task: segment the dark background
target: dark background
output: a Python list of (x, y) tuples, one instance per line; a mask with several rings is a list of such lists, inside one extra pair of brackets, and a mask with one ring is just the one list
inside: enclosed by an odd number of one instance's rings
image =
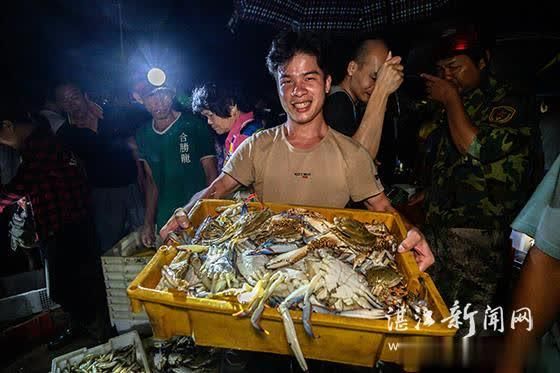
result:
[[(46, 87), (61, 79), (79, 80), (94, 96), (110, 98), (126, 97), (127, 79), (142, 61), (163, 64), (187, 91), (195, 84), (203, 80), (241, 80), (250, 92), (258, 92), (272, 102), (276, 102), (274, 86), (264, 67), (264, 58), (271, 39), (277, 30), (271, 26), (238, 22), (233, 34), (227, 25), (233, 10), (233, 1), (165, 0), (152, 1), (140, 0), (109, 0), (87, 1), (65, 0), (43, 1), (22, 0), (3, 5), (0, 37), (2, 86), (1, 99), (5, 104), (39, 102)], [(387, 36), (394, 53), (406, 57), (409, 71), (422, 70), (425, 63), (423, 52), (416, 49), (409, 57), (410, 50), (422, 40), (432, 38), (444, 28), (459, 21), (472, 22), (498, 39), (496, 59), (500, 72), (510, 78), (523, 79), (541, 94), (552, 94), (558, 91), (559, 72), (558, 65), (541, 77), (536, 77), (536, 71), (560, 51), (560, 33), (552, 6), (543, 1), (520, 2), (468, 1), (450, 1), (448, 6), (437, 13), (433, 19), (411, 25), (385, 28), (383, 34)], [(121, 54), (119, 26), (119, 2), (122, 14), (124, 58)]]

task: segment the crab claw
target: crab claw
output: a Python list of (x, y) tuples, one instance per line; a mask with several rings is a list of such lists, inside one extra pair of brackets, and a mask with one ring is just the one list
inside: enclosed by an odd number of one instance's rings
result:
[(263, 302), (259, 302), (258, 306), (254, 312), (253, 313), (250, 320), (253, 327), (259, 331), (264, 333), (269, 336), (269, 332), (263, 328), (260, 324), (260, 319), (264, 310), (265, 303)]
[(265, 263), (265, 268), (270, 269), (277, 269), (294, 264), (306, 256), (309, 250), (309, 244), (302, 247), (279, 255), (272, 259), (266, 264)]
[(267, 276), (261, 280), (259, 280), (251, 290), (242, 292), (238, 295), (238, 299), (239, 303), (244, 304), (249, 304), (249, 307), (245, 310), (241, 310), (233, 314), (234, 317), (245, 317), (252, 313), (258, 303), (259, 299), (263, 296), (265, 284), (269, 281), (269, 276)]
[(272, 277), (271, 280), (274, 280), (270, 284), (264, 291), (264, 293), (260, 299), (258, 305), (254, 311), (251, 318), (251, 324), (258, 330), (268, 335), (268, 331), (262, 328), (259, 323), (266, 302), (278, 285), (286, 280), (286, 276), (279, 274), (276, 278)]

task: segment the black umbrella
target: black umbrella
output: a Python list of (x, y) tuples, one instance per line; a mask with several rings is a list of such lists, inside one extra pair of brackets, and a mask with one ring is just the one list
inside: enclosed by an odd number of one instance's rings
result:
[(448, 3), (448, 0), (296, 0), (234, 0), (234, 12), (229, 24), (232, 31), (240, 20), (251, 22), (274, 25), (280, 28), (290, 28), (296, 30), (327, 30), (333, 32), (371, 32), (379, 30), (381, 26), (405, 24), (428, 18), (434, 15), (435, 11)]

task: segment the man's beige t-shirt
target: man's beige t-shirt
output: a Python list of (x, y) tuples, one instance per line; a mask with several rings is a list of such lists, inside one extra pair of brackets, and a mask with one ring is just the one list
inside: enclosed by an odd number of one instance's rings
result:
[(317, 145), (310, 149), (298, 149), (292, 146), (285, 137), (284, 124), (255, 134), (241, 144), (223, 168), (223, 172), (229, 175), (245, 186), (252, 186), (261, 201), (338, 208), (344, 208), (349, 200), (362, 201), (383, 192), (383, 187), (378, 177), (376, 167), (366, 150), (357, 142), (330, 128), (325, 136)]

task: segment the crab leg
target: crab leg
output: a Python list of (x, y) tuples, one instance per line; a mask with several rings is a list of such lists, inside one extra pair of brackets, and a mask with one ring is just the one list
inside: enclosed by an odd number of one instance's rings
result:
[(268, 334), (268, 332), (260, 326), (259, 322), (266, 302), (278, 285), (286, 280), (286, 276), (279, 274), (277, 278), (265, 289), (264, 293), (259, 302), (257, 307), (253, 313), (251, 319), (251, 323), (255, 329)]
[(293, 243), (286, 243), (278, 244), (268, 243), (264, 243), (256, 249), (248, 253), (248, 255), (270, 255), (286, 253), (293, 251), (298, 249), (298, 245)]
[(307, 365), (297, 337), (293, 321), (289, 312), (289, 309), (291, 305), (300, 301), (307, 291), (309, 287), (309, 283), (294, 291), (282, 302), (278, 308), (279, 313), (281, 314), (285, 330), (287, 341), (299, 364), (304, 373), (308, 371), (308, 367)]
[(310, 298), (314, 290), (316, 285), (321, 278), (320, 274), (316, 274), (312, 279), (308, 285), (308, 288), (304, 296), (302, 320), (304, 328), (306, 332), (310, 337), (315, 338), (314, 334), (312, 330), (311, 321), (312, 306)]
[[(238, 297), (239, 302), (243, 304), (247, 303), (249, 306), (246, 310), (242, 310), (238, 312), (233, 314), (234, 317), (244, 317), (252, 313), (258, 304), (266, 289), (266, 287), (269, 281), (269, 273), (263, 279), (258, 281), (251, 291), (240, 294)], [(248, 299), (244, 298), (248, 297)]]

